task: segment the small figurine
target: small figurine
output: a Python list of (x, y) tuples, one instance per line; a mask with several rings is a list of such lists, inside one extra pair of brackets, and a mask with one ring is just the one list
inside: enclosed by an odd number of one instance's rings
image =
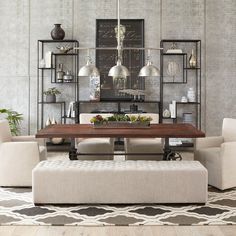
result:
[(58, 46), (55, 48), (59, 49), (60, 53), (65, 53), (65, 54), (74, 49), (73, 48), (73, 47), (68, 46), (70, 45), (67, 45), (63, 46)]

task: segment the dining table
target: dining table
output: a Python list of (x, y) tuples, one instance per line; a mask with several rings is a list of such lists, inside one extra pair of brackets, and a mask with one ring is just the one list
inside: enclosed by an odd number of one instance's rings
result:
[[(36, 138), (62, 138), (67, 139), (68, 137), (71, 141), (71, 144), (69, 152), (69, 160), (78, 160), (78, 155), (85, 155), (85, 153), (79, 153), (76, 148), (75, 141), (76, 138), (164, 138), (163, 156), (163, 160), (173, 160), (182, 159), (181, 155), (171, 148), (169, 141), (170, 138), (196, 138), (205, 137), (205, 133), (191, 124), (184, 123), (168, 124), (152, 124), (147, 127), (131, 127), (133, 128), (122, 127), (110, 128), (112, 127), (97, 128), (92, 124), (56, 124), (50, 125), (40, 130), (35, 134)], [(97, 155), (109, 155), (106, 153), (100, 153)], [(128, 153), (127, 155), (135, 155), (138, 153)], [(141, 156), (144, 153), (140, 153)]]

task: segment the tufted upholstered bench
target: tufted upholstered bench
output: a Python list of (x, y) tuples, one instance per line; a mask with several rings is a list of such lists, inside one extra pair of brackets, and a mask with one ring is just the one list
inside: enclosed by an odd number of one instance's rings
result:
[(33, 171), (33, 200), (35, 204), (44, 204), (48, 203), (59, 204), (96, 204), (105, 203), (103, 204), (136, 203), (205, 203), (207, 199), (207, 171), (198, 161), (175, 161), (171, 162), (163, 161), (86, 161), (64, 161), (57, 160), (53, 161), (44, 161), (38, 164)]

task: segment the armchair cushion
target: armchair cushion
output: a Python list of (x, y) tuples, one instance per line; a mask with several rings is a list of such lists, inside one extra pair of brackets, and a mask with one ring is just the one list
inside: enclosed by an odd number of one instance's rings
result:
[(198, 138), (194, 140), (195, 144), (194, 142), (195, 151), (196, 150), (204, 148), (219, 147), (220, 147), (220, 146), (224, 141), (224, 140), (223, 136), (211, 136), (213, 137)]
[(25, 142), (32, 141), (36, 141), (36, 140), (35, 136), (12, 136), (11, 141), (14, 142)]
[(7, 156), (7, 158), (11, 158), (14, 156), (19, 156), (30, 157), (35, 155), (39, 162), (39, 148), (37, 142), (5, 142), (0, 145), (0, 153), (1, 159)]
[(31, 135), (27, 136), (12, 136), (11, 141), (16, 142), (24, 142), (33, 141), (37, 142), (40, 146), (45, 146), (45, 139), (41, 138), (35, 138), (35, 136)]
[(205, 166), (209, 164), (211, 164), (217, 160), (219, 161), (220, 153), (220, 147), (211, 147), (209, 148), (205, 148), (197, 150), (196, 149), (195, 156), (195, 160), (197, 160), (203, 164)]

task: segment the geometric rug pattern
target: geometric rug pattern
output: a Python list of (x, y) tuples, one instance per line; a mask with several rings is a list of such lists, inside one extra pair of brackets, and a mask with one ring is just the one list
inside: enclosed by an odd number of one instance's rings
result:
[(82, 225), (86, 226), (123, 225), (221, 225), (236, 224), (236, 188), (225, 191), (220, 191), (209, 186), (209, 198), (206, 205), (184, 204), (169, 204), (163, 205), (159, 204), (141, 205), (59, 205), (51, 205), (35, 206), (32, 202), (32, 193), (31, 188), (0, 188), (0, 225)]

